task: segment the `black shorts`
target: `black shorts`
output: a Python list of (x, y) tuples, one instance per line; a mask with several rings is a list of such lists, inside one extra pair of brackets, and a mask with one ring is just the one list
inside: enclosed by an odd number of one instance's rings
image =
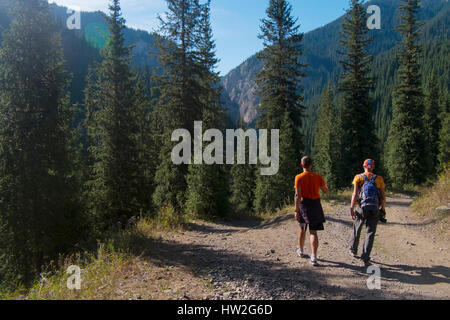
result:
[(309, 225), (310, 232), (311, 231), (319, 231), (324, 230), (324, 226), (323, 223), (313, 224), (314, 225), (307, 224), (304, 220), (300, 214), (299, 219), (299, 224), (300, 228), (304, 231), (306, 231)]

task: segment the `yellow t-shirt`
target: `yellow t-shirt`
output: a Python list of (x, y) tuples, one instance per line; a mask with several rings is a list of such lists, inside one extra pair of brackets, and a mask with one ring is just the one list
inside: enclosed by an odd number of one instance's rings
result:
[[(386, 185), (383, 178), (382, 177), (377, 175), (375, 180), (375, 184), (379, 190), (384, 190), (386, 186)], [(362, 174), (359, 174), (354, 177), (352, 184), (355, 185), (356, 185), (357, 183), (360, 188), (364, 181)], [(367, 175), (366, 175), (369, 180), (373, 177), (373, 173), (367, 173)]]

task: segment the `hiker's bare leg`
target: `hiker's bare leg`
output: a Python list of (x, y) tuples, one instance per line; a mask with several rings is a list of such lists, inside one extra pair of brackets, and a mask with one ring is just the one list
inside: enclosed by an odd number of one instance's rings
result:
[(302, 251), (303, 250), (305, 242), (306, 235), (306, 231), (303, 231), (302, 228), (300, 228), (298, 240), (299, 247)]
[(311, 248), (312, 254), (313, 254), (317, 255), (318, 245), (319, 247), (319, 242), (317, 232), (316, 230), (310, 230), (310, 238)]

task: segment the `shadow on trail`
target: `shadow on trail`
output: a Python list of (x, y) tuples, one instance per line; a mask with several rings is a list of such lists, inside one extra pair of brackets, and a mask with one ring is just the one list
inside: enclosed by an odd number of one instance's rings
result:
[[(279, 215), (272, 218), (268, 221), (264, 220), (260, 218), (254, 218), (250, 220), (240, 220), (222, 221), (218, 221), (214, 224), (219, 227), (218, 230), (214, 231), (218, 227), (199, 226), (195, 224), (190, 224), (190, 228), (195, 231), (210, 230), (211, 233), (217, 232), (225, 229), (221, 229), (221, 227), (243, 228), (254, 229), (264, 229), (273, 227), (291, 219), (294, 220), (294, 215), (287, 212), (284, 212)], [(243, 231), (241, 230), (230, 229), (230, 231), (224, 231), (224, 233), (229, 232)]]
[[(403, 265), (390, 265), (373, 260), (373, 264), (379, 266), (381, 270), (381, 275), (382, 279), (390, 281), (396, 281), (402, 283), (421, 285), (430, 285), (440, 283), (445, 283), (450, 284), (450, 268), (443, 266), (423, 267)], [(358, 266), (345, 263), (325, 260), (320, 261), (325, 262), (324, 267), (340, 268), (344, 268), (363, 273), (365, 272), (364, 268)], [(407, 272), (412, 273), (414, 274), (408, 274)]]
[[(401, 226), (412, 227), (417, 227), (426, 226), (434, 223), (439, 220), (437, 219), (433, 219), (418, 223), (404, 223), (388, 221), (386, 224), (379, 222), (378, 225), (379, 228), (387, 227), (395, 225)], [(348, 227), (352, 227), (354, 222), (350, 220), (346, 220), (335, 218), (331, 216), (326, 216), (326, 220), (329, 221), (338, 223), (343, 224)]]
[(288, 213), (286, 212), (282, 214), (278, 216), (277, 216), (269, 221), (263, 223), (255, 227), (255, 229), (265, 229), (273, 227), (278, 225), (286, 221), (290, 220), (294, 221), (294, 213)]
[(380, 224), (379, 222), (379, 225), (384, 225), (388, 226), (391, 225), (395, 225), (411, 227), (417, 227), (426, 226), (434, 223), (438, 221), (438, 219), (432, 219), (430, 220), (425, 221), (418, 223), (405, 223), (395, 222), (391, 222), (388, 220), (387, 224)]
[(330, 216), (326, 216), (326, 220), (329, 221), (337, 223), (343, 224), (348, 227), (352, 227), (353, 226), (353, 222), (351, 221), (335, 218)]
[[(232, 281), (243, 287), (247, 283), (246, 293), (258, 292), (256, 299), (381, 299), (403, 298), (418, 299), (422, 297), (413, 294), (399, 295), (389, 292), (367, 289), (365, 282), (366, 276), (354, 275), (361, 278), (359, 287), (345, 288), (333, 284), (334, 279), (341, 277), (338, 273), (326, 275), (316, 271), (311, 267), (299, 262), (298, 267), (289, 267), (285, 264), (276, 260), (276, 254), (265, 260), (255, 259), (244, 254), (239, 253), (216, 250), (206, 245), (188, 244), (182, 244), (172, 241), (144, 238), (146, 239), (138, 239), (141, 247), (136, 254), (140, 254), (145, 246), (146, 252), (142, 257), (150, 262), (162, 266), (173, 265), (186, 266), (194, 275), (202, 276), (211, 271), (223, 281)], [(355, 269), (356, 271), (356, 266), (347, 266)]]
[[(205, 225), (193, 223), (189, 223), (187, 226), (189, 231), (192, 231), (205, 234), (214, 234), (212, 233), (219, 234), (224, 234), (237, 232), (239, 231), (238, 229), (226, 228), (227, 226), (226, 224), (220, 225), (217, 226), (219, 227), (213, 227), (209, 225)], [(221, 227), (223, 226), (224, 228)]]
[(399, 201), (395, 201), (387, 200), (386, 207), (388, 211), (390, 207), (398, 206), (396, 207), (409, 207), (411, 206), (411, 202), (409, 201), (410, 202), (404, 201), (406, 202)]
[(450, 268), (445, 266), (440, 266), (424, 267), (403, 265), (399, 264), (395, 265), (391, 265), (379, 262), (374, 261), (375, 264), (380, 265), (382, 272), (382, 277), (395, 280), (403, 283), (416, 284), (422, 285), (425, 284), (432, 284), (443, 283), (450, 284)]

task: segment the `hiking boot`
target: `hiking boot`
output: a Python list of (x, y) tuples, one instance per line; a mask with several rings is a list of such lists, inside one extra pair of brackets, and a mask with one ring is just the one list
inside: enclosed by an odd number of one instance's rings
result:
[(357, 258), (357, 253), (351, 249), (350, 248), (349, 253), (350, 255), (355, 258), (356, 256)]
[(384, 210), (380, 210), (379, 213), (380, 211), (379, 221), (383, 223), (387, 223), (386, 215), (386, 211)]
[(371, 261), (370, 263), (370, 258), (369, 260), (363, 260), (364, 267), (366, 267), (366, 268), (372, 265)]
[(317, 258), (313, 255), (311, 255), (310, 262), (311, 265), (316, 266), (318, 265), (317, 260)]

